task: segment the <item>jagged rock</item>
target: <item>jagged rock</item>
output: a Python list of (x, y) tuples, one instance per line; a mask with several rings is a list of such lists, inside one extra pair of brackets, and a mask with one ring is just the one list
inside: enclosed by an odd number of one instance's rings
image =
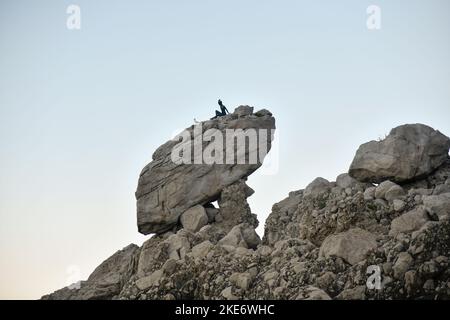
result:
[(250, 248), (255, 249), (261, 241), (258, 235), (255, 231), (253, 227), (247, 224), (240, 224), (231, 229), (231, 231), (223, 238), (217, 243), (220, 245), (225, 245), (229, 246), (238, 247)]
[(298, 191), (290, 192), (287, 198), (277, 203), (272, 206), (272, 212), (266, 220), (265, 224), (265, 228), (263, 242), (265, 244), (274, 244), (283, 237), (287, 230), (287, 225), (294, 223), (293, 218), (298, 207), (303, 197), (303, 190)]
[(392, 129), (389, 135), (383, 141), (371, 141), (360, 146), (354, 158), (349, 170), (349, 174), (354, 178), (360, 181), (378, 183), (389, 180), (400, 183), (424, 177), (432, 172), (444, 163), (448, 158), (448, 154), (450, 146), (450, 139), (441, 133), (423, 124), (407, 124)]
[(450, 217), (450, 193), (444, 193), (444, 194), (425, 196), (423, 199), (423, 203), (427, 211), (432, 215), (436, 216), (440, 220)]
[[(220, 196), (223, 189), (239, 180), (248, 176), (261, 166), (262, 162), (261, 153), (261, 146), (267, 146), (267, 152), (271, 146), (272, 134), (271, 130), (275, 128), (275, 120), (269, 113), (243, 114), (244, 107), (238, 112), (212, 120), (205, 121), (198, 125), (186, 129), (185, 133), (192, 138), (185, 141), (183, 146), (191, 146), (194, 140), (194, 150), (191, 156), (191, 164), (177, 163), (172, 160), (172, 153), (181, 143), (177, 140), (170, 140), (158, 148), (152, 156), (153, 161), (146, 166), (141, 172), (136, 193), (138, 229), (142, 234), (157, 233), (162, 233), (172, 229), (177, 223), (180, 215), (188, 209), (196, 205), (202, 205), (216, 201)], [(257, 136), (259, 142), (257, 150), (248, 148), (233, 151), (245, 153), (246, 164), (204, 164), (195, 152), (200, 146), (203, 150), (213, 142), (203, 141), (202, 136), (209, 134), (209, 129), (217, 129), (226, 137), (225, 129), (256, 129), (265, 140)], [(249, 162), (249, 153), (257, 154), (254, 152), (258, 152), (260, 156), (254, 164)], [(200, 160), (200, 165), (193, 162)], [(223, 148), (228, 144), (224, 143)]]
[(226, 233), (233, 227), (242, 223), (247, 223), (251, 225), (255, 228), (257, 227), (258, 223), (256, 215), (252, 214), (246, 199), (254, 193), (254, 192), (251, 188), (247, 186), (244, 180), (239, 180), (233, 184), (224, 188), (218, 201), (220, 211), (220, 215), (222, 219), (218, 224)]
[(177, 234), (174, 234), (168, 237), (168, 239), (164, 241), (168, 244), (168, 257), (176, 260), (183, 259), (188, 252), (191, 248), (191, 245), (187, 235), (185, 232), (179, 232), (184, 230), (180, 230)]
[(401, 186), (395, 185), (388, 189), (385, 194), (384, 197), (388, 202), (391, 202), (397, 199), (398, 199), (402, 198), (405, 194), (405, 192), (403, 188)]
[(236, 286), (244, 290), (247, 290), (249, 287), (252, 280), (252, 277), (250, 273), (246, 272), (244, 273), (233, 273), (230, 277), (230, 282), (234, 284)]
[(193, 247), (191, 253), (193, 257), (197, 258), (201, 258), (207, 255), (213, 247), (214, 245), (208, 240), (206, 240), (197, 245)]
[(393, 207), (396, 212), (402, 212), (406, 205), (405, 201), (398, 199), (394, 199), (393, 202)]
[(364, 191), (364, 189), (372, 185), (366, 183), (362, 183), (357, 180), (353, 178), (347, 173), (344, 173), (339, 175), (336, 179), (336, 185), (340, 187), (345, 190), (345, 189), (350, 188), (356, 188), (356, 189)]
[(206, 207), (205, 210), (208, 217), (208, 222), (211, 223), (215, 221), (216, 217), (219, 213), (219, 210), (217, 208), (213, 207)]
[(136, 269), (136, 262), (139, 251), (139, 247), (132, 243), (123, 249), (118, 251), (97, 267), (88, 278), (87, 281), (82, 282), (80, 289), (75, 286), (73, 288), (67, 287), (41, 298), (45, 300), (59, 300), (63, 299), (80, 300), (91, 300), (111, 299), (119, 294), (123, 286), (129, 279)]
[(234, 112), (238, 117), (242, 117), (250, 115), (253, 113), (253, 109), (255, 108), (246, 105), (242, 105), (238, 107), (237, 107)]
[(323, 178), (319, 177), (318, 177), (309, 184), (305, 189), (303, 193), (303, 196), (307, 197), (315, 197), (319, 195), (324, 193), (329, 192), (332, 186), (329, 181)]
[(422, 207), (418, 207), (394, 219), (391, 224), (389, 235), (394, 237), (401, 233), (407, 233), (412, 232), (418, 230), (429, 220), (426, 211)]
[(302, 289), (300, 294), (295, 298), (298, 300), (331, 300), (331, 299), (328, 294), (324, 291), (318, 288), (311, 286), (309, 286), (303, 289)]
[(343, 259), (352, 265), (356, 264), (364, 259), (369, 251), (377, 247), (376, 237), (371, 233), (359, 228), (354, 228), (342, 233), (330, 236), (325, 239), (322, 244), (319, 255), (323, 257), (337, 256)]
[(239, 298), (232, 293), (232, 288), (231, 286), (226, 288), (221, 292), (222, 297), (228, 300), (236, 300)]
[[(450, 299), (450, 220), (448, 216), (448, 197), (441, 186), (450, 183), (450, 159), (432, 173), (400, 186), (391, 181), (374, 187), (370, 184), (357, 182), (346, 174), (338, 176), (337, 183), (318, 178), (305, 189), (291, 192), (287, 198), (273, 205), (272, 212), (266, 221), (263, 246), (255, 230), (258, 223), (246, 200), (254, 192), (246, 184), (244, 179), (239, 179), (222, 188), (217, 199), (219, 207), (215, 209), (210, 201), (188, 206), (185, 211), (196, 205), (202, 206), (208, 217), (206, 224), (197, 231), (198, 227), (180, 229), (183, 224), (182, 217), (167, 231), (154, 235), (139, 248), (131, 246), (132, 257), (114, 260), (101, 268), (77, 289), (64, 288), (45, 298), (58, 299), (189, 299), (375, 299)], [(379, 267), (382, 277), (381, 290), (372, 290), (366, 286), (371, 266)], [(244, 109), (241, 119), (257, 115), (247, 115)], [(264, 110), (259, 116), (272, 116)], [(228, 116), (237, 120), (237, 114)], [(113, 286), (117, 279), (120, 284)]]
[(354, 288), (352, 288), (346, 289), (339, 294), (336, 298), (339, 300), (361, 300), (365, 299), (366, 295), (365, 294), (366, 286), (362, 285), (364, 286), (358, 286)]
[(446, 183), (447, 184), (441, 184), (435, 187), (435, 188), (432, 193), (434, 195), (439, 195), (447, 193), (450, 193), (450, 184)]
[(183, 213), (180, 218), (180, 221), (183, 226), (183, 228), (193, 232), (197, 232), (199, 230), (208, 223), (208, 216), (206, 212), (204, 207), (200, 205), (196, 205)]
[(373, 200), (375, 197), (376, 187), (368, 187), (364, 192), (364, 200), (366, 201)]
[(136, 281), (136, 285), (139, 289), (144, 291), (153, 286), (154, 286), (158, 285), (160, 280), (163, 275), (163, 270), (155, 270), (151, 275), (141, 278)]
[(393, 267), (394, 275), (395, 279), (403, 279), (404, 275), (411, 265), (413, 261), (412, 257), (409, 253), (405, 252), (401, 252), (398, 257)]
[(385, 196), (388, 190), (389, 190), (393, 187), (399, 186), (398, 185), (391, 181), (387, 180), (388, 181), (384, 181), (377, 186), (375, 190), (375, 198), (378, 199), (385, 199)]

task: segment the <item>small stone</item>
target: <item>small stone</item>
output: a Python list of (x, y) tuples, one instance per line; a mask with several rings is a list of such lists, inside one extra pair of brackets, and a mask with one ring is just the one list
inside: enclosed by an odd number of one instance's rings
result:
[(397, 185), (393, 186), (387, 190), (384, 197), (387, 201), (391, 202), (396, 199), (398, 199), (406, 195), (406, 193), (403, 188)]
[(396, 212), (402, 212), (406, 205), (405, 201), (397, 199), (396, 199), (394, 200), (393, 201), (393, 207)]
[(163, 271), (162, 270), (159, 270), (155, 271), (150, 275), (137, 280), (136, 282), (136, 286), (137, 286), (139, 290), (145, 290), (153, 286), (154, 286), (158, 285), (160, 280), (163, 275)]
[(414, 261), (412, 257), (409, 253), (405, 252), (401, 252), (398, 256), (398, 257), (393, 267), (394, 275), (395, 279), (401, 279), (404, 277), (405, 273), (409, 268), (413, 262)]
[(171, 259), (169, 258), (164, 264), (162, 267), (162, 269), (165, 274), (169, 274), (169, 275), (173, 273), (177, 266), (177, 261), (175, 259)]
[(195, 258), (202, 258), (206, 256), (214, 246), (209, 240), (206, 240), (197, 245), (192, 248), (191, 255)]
[(249, 288), (252, 278), (250, 274), (250, 273), (245, 272), (247, 273), (233, 273), (230, 277), (230, 282), (234, 284), (236, 286), (244, 290), (246, 290)]
[(430, 292), (430, 291), (434, 291), (435, 287), (433, 279), (429, 279), (424, 283), (423, 288), (424, 290)]
[(376, 187), (368, 187), (364, 192), (364, 200), (367, 201), (373, 200), (375, 197), (375, 195)]
[(239, 298), (233, 294), (232, 291), (232, 287), (230, 286), (226, 288), (221, 292), (221, 294), (225, 299), (230, 300), (236, 300)]
[(389, 230), (389, 235), (393, 237), (401, 233), (409, 233), (418, 230), (429, 220), (427, 215), (424, 209), (419, 207), (400, 216), (394, 219), (391, 223), (390, 232)]
[(395, 186), (397, 186), (398, 185), (393, 182), (388, 180), (381, 183), (376, 187), (375, 194), (375, 198), (378, 199), (385, 199), (386, 192), (390, 189)]

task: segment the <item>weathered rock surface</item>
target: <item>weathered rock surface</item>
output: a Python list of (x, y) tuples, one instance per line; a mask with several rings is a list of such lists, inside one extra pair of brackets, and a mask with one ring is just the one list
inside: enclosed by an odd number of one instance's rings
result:
[[(249, 154), (256, 151), (258, 155), (262, 145), (266, 146), (268, 152), (271, 146), (272, 134), (270, 130), (275, 129), (275, 120), (270, 112), (252, 113), (252, 108), (238, 107), (234, 113), (187, 128), (185, 132), (192, 138), (184, 142), (194, 149), (191, 156), (191, 164), (175, 163), (171, 157), (175, 147), (180, 144), (179, 140), (171, 140), (159, 147), (152, 156), (153, 161), (144, 167), (140, 175), (136, 193), (138, 229), (142, 234), (161, 233), (170, 230), (177, 225), (180, 215), (190, 208), (196, 205), (204, 205), (218, 200), (223, 189), (228, 186), (249, 175), (261, 166), (263, 159), (259, 156), (256, 163), (250, 163)], [(196, 164), (199, 158), (195, 150), (204, 150), (215, 141), (203, 141), (210, 137), (213, 128), (226, 137), (226, 130), (237, 129), (247, 130), (252, 129), (258, 130), (258, 144), (251, 148), (235, 149), (236, 153), (244, 151), (246, 160), (245, 164), (205, 164), (200, 157), (200, 164)], [(222, 163), (226, 163), (225, 154), (233, 150), (225, 150), (227, 143), (223, 142), (221, 149), (224, 155)]]
[(137, 258), (140, 250), (138, 246), (132, 244), (119, 251), (106, 260), (95, 269), (86, 281), (59, 290), (50, 295), (41, 298), (45, 300), (69, 300), (112, 299), (118, 296), (124, 285), (136, 271), (137, 262)]
[(444, 163), (448, 158), (448, 154), (450, 146), (450, 139), (439, 132), (423, 124), (408, 124), (394, 128), (384, 140), (380, 141), (371, 141), (360, 146), (350, 167), (349, 174), (354, 178), (360, 181), (378, 183), (387, 180), (400, 183), (424, 177), (432, 172)]
[(401, 233), (407, 233), (415, 231), (420, 229), (429, 219), (427, 214), (425, 210), (421, 207), (417, 207), (411, 211), (400, 216), (396, 218), (391, 222), (391, 226), (389, 234), (391, 236), (396, 236)]
[(319, 256), (324, 257), (336, 256), (341, 258), (353, 265), (354, 265), (363, 260), (369, 251), (375, 249), (377, 246), (376, 237), (371, 233), (359, 228), (358, 228), (348, 230), (348, 231), (327, 237), (323, 242), (320, 248)]
[[(139, 248), (133, 245), (107, 259), (78, 289), (65, 288), (43, 298), (50, 299), (295, 299), (450, 299), (450, 225), (447, 187), (450, 183), (450, 159), (431, 173), (415, 176), (414, 180), (399, 185), (403, 172), (398, 170), (399, 176), (389, 176), (377, 186), (369, 182), (360, 182), (346, 174), (339, 175), (334, 183), (318, 177), (306, 189), (291, 192), (287, 198), (273, 205), (271, 213), (265, 223), (263, 243), (254, 229), (259, 225), (255, 215), (251, 211), (246, 199), (254, 192), (246, 184), (245, 179), (238, 179), (222, 188), (217, 199), (217, 209), (210, 202), (190, 204), (180, 214), (197, 205), (194, 223), (179, 221), (169, 230), (153, 235)], [(240, 107), (238, 118), (243, 119), (250, 116), (272, 117), (265, 109), (253, 115), (248, 107)], [(379, 270), (381, 283), (379, 289), (368, 286), (370, 270)], [(419, 141), (423, 148), (425, 163), (431, 163), (429, 150), (434, 149), (421, 143), (436, 143), (435, 137)], [(412, 167), (417, 166), (416, 158), (405, 157), (406, 161), (413, 161)], [(404, 143), (409, 145), (411, 141), (406, 139)]]
[(180, 221), (184, 229), (194, 232), (199, 231), (202, 227), (206, 225), (209, 221), (208, 216), (204, 207), (200, 205), (197, 205), (184, 212), (181, 216)]

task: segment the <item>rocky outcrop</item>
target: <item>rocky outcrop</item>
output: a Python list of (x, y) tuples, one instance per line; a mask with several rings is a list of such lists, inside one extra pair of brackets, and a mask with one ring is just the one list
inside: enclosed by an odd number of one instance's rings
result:
[[(157, 233), (162, 233), (171, 229), (178, 224), (180, 215), (187, 210), (197, 205), (204, 205), (218, 200), (223, 189), (241, 179), (245, 178), (261, 166), (266, 151), (270, 150), (273, 131), (275, 127), (275, 119), (269, 111), (263, 110), (253, 114), (253, 107), (241, 106), (234, 113), (212, 120), (205, 121), (188, 128), (175, 139), (167, 142), (158, 148), (152, 156), (152, 162), (145, 166), (140, 175), (136, 193), (138, 229), (142, 234)], [(227, 136), (231, 133), (242, 134), (248, 133), (249, 145), (238, 140), (235, 144), (233, 136)], [(183, 156), (181, 164), (172, 158), (180, 154)], [(214, 163), (210, 164), (207, 157), (214, 153)], [(239, 156), (245, 163), (238, 161)]]
[[(194, 203), (180, 196), (176, 207), (183, 207), (175, 222), (156, 224), (158, 231), (139, 248), (132, 246), (108, 259), (77, 289), (65, 288), (45, 297), (47, 299), (204, 299), (399, 299), (450, 299), (450, 213), (449, 209), (450, 159), (444, 159), (440, 166), (436, 151), (448, 150), (447, 139), (442, 139), (437, 131), (407, 126), (391, 131), (392, 138), (377, 148), (384, 151), (378, 155), (383, 159), (389, 150), (393, 154), (411, 151), (412, 136), (420, 147), (413, 150), (423, 156), (406, 154), (397, 168), (388, 175), (385, 167), (371, 171), (370, 178), (347, 173), (340, 174), (334, 182), (318, 177), (304, 189), (289, 193), (287, 198), (273, 205), (271, 214), (266, 220), (263, 240), (255, 232), (258, 222), (246, 200), (254, 192), (246, 183), (245, 178), (236, 179), (229, 183), (217, 182), (221, 187), (217, 196), (217, 208), (209, 202)], [(251, 108), (240, 107), (233, 117), (271, 117), (267, 111), (253, 114)], [(415, 168), (413, 178), (405, 178), (410, 172), (404, 168)], [(384, 159), (373, 163), (387, 163)], [(184, 201), (190, 204), (184, 208)]]
[(401, 183), (426, 176), (443, 164), (448, 158), (448, 154), (450, 146), (450, 139), (441, 133), (423, 124), (409, 124), (394, 128), (384, 140), (380, 141), (371, 141), (360, 146), (357, 151), (349, 170), (349, 174), (354, 178), (360, 181), (378, 183), (388, 180)]
[(70, 286), (57, 291), (50, 295), (42, 297), (43, 300), (86, 300), (113, 299), (117, 297), (125, 284), (136, 271), (137, 259), (140, 250), (138, 246), (132, 244), (117, 252), (106, 260), (96, 268), (86, 281), (74, 284)]

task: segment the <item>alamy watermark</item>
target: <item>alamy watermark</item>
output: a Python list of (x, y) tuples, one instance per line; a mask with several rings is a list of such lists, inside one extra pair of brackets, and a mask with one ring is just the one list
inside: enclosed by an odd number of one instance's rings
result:
[(366, 12), (368, 16), (366, 22), (367, 29), (372, 30), (380, 30), (381, 28), (381, 9), (379, 6), (375, 5), (369, 5), (371, 6), (367, 7)]
[(66, 26), (68, 30), (80, 30), (81, 28), (81, 10), (80, 6), (72, 4), (67, 7), (66, 12), (69, 16), (67, 18), (66, 22)]

